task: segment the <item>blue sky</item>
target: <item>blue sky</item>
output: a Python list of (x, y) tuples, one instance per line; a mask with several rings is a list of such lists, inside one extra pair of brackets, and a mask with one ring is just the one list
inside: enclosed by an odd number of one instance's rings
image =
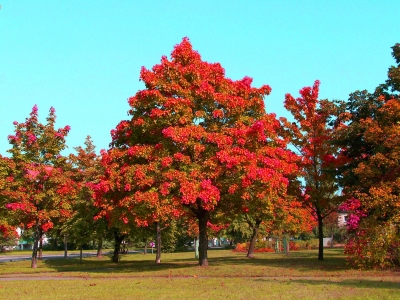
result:
[(83, 144), (86, 136), (91, 135), (97, 150), (106, 149), (111, 140), (110, 131), (122, 120), (127, 118), (127, 99), (145, 86), (138, 81), (141, 65), (149, 68), (158, 63), (163, 55), (169, 56), (174, 46), (187, 36), (205, 61), (220, 62), (225, 69), (227, 77), (238, 80), (246, 76), (252, 77), (254, 86), (269, 84), (273, 91), (266, 99), (267, 112), (274, 112), (279, 116), (289, 116), (283, 107), (284, 95), (288, 92), (297, 97), (301, 87), (312, 85), (317, 78), (321, 81), (320, 98), (345, 100), (354, 90), (371, 89), (385, 81), (388, 67), (394, 64), (390, 47), (400, 41), (400, 4), (398, 0), (340, 1), (268, 1), (203, 0), (199, 1), (133, 1), (46, 1), (0, 0), (0, 154), (7, 155), (6, 150), (10, 148), (6, 137), (14, 131), (13, 121), (23, 122), (35, 104), (39, 107), (40, 120), (44, 122), (51, 105), (57, 110), (57, 127), (72, 126), (67, 141), (70, 150)]

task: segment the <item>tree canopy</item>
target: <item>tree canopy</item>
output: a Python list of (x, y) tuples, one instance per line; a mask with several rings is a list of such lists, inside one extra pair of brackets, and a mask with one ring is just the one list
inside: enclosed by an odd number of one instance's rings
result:
[(14, 122), (14, 133), (7, 138), (11, 146), (8, 157), (0, 156), (0, 243), (14, 243), (16, 226), (35, 233), (31, 267), (35, 267), (39, 242), (44, 233), (68, 234), (71, 240), (81, 246), (95, 239), (100, 246), (105, 235), (113, 233), (115, 241), (113, 260), (118, 262), (121, 243), (126, 238), (148, 242), (152, 229), (157, 231), (157, 255), (156, 262), (160, 263), (162, 229), (175, 241), (185, 235), (199, 238), (199, 265), (208, 266), (208, 233), (217, 235), (220, 230), (251, 236), (247, 255), (251, 258), (261, 229), (264, 235), (296, 235), (318, 224), (319, 260), (323, 260), (323, 227), (326, 222), (333, 228), (338, 209), (349, 213), (347, 252), (350, 262), (358, 267), (386, 267), (400, 264), (400, 201), (399, 197), (400, 187), (400, 43), (392, 47), (396, 65), (389, 68), (387, 80), (371, 92), (364, 90), (351, 93), (348, 101), (319, 99), (319, 80), (301, 89), (297, 98), (287, 93), (283, 105), (292, 114), (292, 120), (277, 118), (274, 113), (266, 111), (265, 103), (271, 91), (271, 86), (253, 87), (250, 76), (236, 81), (226, 77), (222, 65), (204, 61), (186, 37), (172, 49), (170, 57), (165, 56), (150, 69), (142, 67), (139, 78), (146, 86), (128, 99), (128, 118), (119, 122), (111, 132), (110, 148), (97, 154), (89, 136), (85, 142), (85, 148), (76, 147), (77, 154), (63, 155), (70, 126), (55, 129), (56, 111), (52, 106), (44, 124), (40, 123), (36, 104), (24, 123)]

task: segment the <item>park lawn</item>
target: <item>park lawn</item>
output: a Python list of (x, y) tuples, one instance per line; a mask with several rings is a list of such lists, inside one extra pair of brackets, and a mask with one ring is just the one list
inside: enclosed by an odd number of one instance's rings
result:
[(30, 261), (11, 262), (0, 264), (0, 299), (12, 297), (29, 299), (101, 299), (254, 299), (400, 299), (400, 272), (393, 270), (373, 270), (361, 271), (347, 267), (342, 249), (326, 249), (325, 255), (326, 261), (318, 262), (316, 250), (293, 252), (289, 255), (270, 253), (257, 253), (255, 259), (246, 259), (244, 253), (238, 253), (227, 250), (209, 250), (209, 267), (199, 267), (193, 253), (189, 252), (184, 253), (162, 254), (162, 265), (154, 264), (155, 255), (132, 254), (124, 255), (118, 264), (112, 263), (109, 258), (84, 258), (82, 263), (77, 259), (53, 259), (40, 262), (37, 269), (30, 269)]

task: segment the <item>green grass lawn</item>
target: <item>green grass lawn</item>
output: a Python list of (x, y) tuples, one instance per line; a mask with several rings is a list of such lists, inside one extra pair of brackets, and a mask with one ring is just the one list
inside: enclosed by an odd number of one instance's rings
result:
[(108, 257), (98, 258), (84, 258), (82, 263), (77, 259), (53, 259), (39, 262), (37, 269), (30, 269), (30, 261), (10, 262), (0, 264), (0, 299), (18, 298), (29, 299), (400, 299), (400, 272), (393, 270), (375, 270), (361, 271), (347, 267), (342, 249), (326, 249), (325, 255), (326, 260), (322, 262), (317, 261), (317, 252), (313, 250), (293, 252), (288, 257), (284, 254), (266, 253), (257, 253), (255, 259), (246, 259), (244, 253), (236, 253), (229, 250), (209, 250), (209, 267), (199, 267), (193, 253), (162, 254), (162, 264), (158, 265), (154, 264), (155, 254), (133, 254), (123, 255), (119, 264), (112, 263)]

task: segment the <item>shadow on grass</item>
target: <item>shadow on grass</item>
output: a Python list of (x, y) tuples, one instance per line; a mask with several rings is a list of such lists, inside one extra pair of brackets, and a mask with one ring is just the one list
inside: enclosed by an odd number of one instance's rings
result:
[[(141, 273), (145, 272), (152, 273), (156, 271), (162, 271), (181, 268), (196, 267), (198, 262), (185, 259), (174, 262), (165, 262), (161, 264), (155, 264), (154, 260), (151, 260), (146, 258), (142, 260), (132, 260), (126, 261), (122, 259), (119, 263), (113, 263), (109, 257), (104, 257), (101, 259), (94, 258), (86, 259), (81, 263), (79, 259), (57, 260), (48, 260), (43, 263), (48, 267), (54, 269), (59, 272), (82, 272), (105, 273), (109, 272), (116, 273)], [(130, 256), (128, 255), (123, 255), (123, 257)]]
[[(249, 268), (253, 269), (258, 268), (295, 269), (301, 272), (319, 271), (328, 272), (336, 272), (339, 270), (349, 269), (346, 265), (342, 250), (338, 249), (330, 250), (326, 255), (327, 259), (324, 261), (317, 261), (316, 251), (309, 251), (293, 252), (288, 256), (283, 254), (267, 253), (257, 253), (256, 258), (252, 259), (246, 258), (245, 253), (239, 253), (228, 250), (223, 251), (215, 250), (209, 251), (209, 260), (210, 268), (226, 268), (226, 272), (229, 273), (229, 268), (232, 267), (245, 269)], [(85, 258), (81, 264), (79, 258), (45, 260), (43, 263), (48, 267), (60, 272), (90, 272), (99, 273), (103, 272), (124, 273), (150, 273), (154, 272), (163, 273), (173, 270), (189, 268), (194, 268), (198, 266), (198, 261), (194, 257), (194, 253), (176, 253), (174, 254), (163, 254), (162, 259), (164, 259), (161, 264), (154, 264), (154, 255), (131, 254), (121, 255), (121, 261), (117, 263), (112, 263), (109, 257), (97, 258)]]

